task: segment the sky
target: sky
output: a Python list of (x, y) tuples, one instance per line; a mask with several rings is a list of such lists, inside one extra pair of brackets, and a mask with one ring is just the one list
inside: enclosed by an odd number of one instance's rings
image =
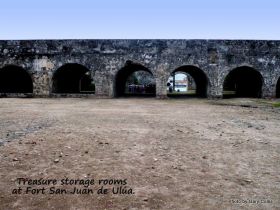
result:
[(4, 40), (9, 39), (263, 39), (280, 40), (280, 0), (0, 0), (0, 39)]

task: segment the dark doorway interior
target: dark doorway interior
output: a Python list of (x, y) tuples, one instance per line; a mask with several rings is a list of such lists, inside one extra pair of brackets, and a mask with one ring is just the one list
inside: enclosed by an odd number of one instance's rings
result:
[(262, 77), (260, 73), (254, 69), (250, 67), (240, 67), (231, 71), (226, 77), (224, 82), (223, 93), (223, 97), (225, 98), (238, 97), (246, 97), (257, 98), (261, 97), (262, 89)]
[(128, 96), (139, 96), (144, 97), (155, 96), (156, 94), (156, 90), (155, 81), (153, 75), (150, 70), (143, 66), (139, 64), (136, 64), (131, 62), (127, 62), (125, 67), (122, 68), (117, 74), (115, 80), (115, 96), (117, 97)]
[(20, 67), (10, 65), (12, 66), (7, 66), (1, 69), (0, 70), (0, 92), (3, 93), (33, 93), (33, 83), (31, 77), (27, 72), (27, 71)]
[(55, 73), (53, 77), (53, 92), (56, 93), (66, 93), (91, 94), (95, 92), (95, 86), (93, 82), (91, 77), (90, 72), (87, 68), (79, 64), (66, 64), (58, 69)]
[(277, 83), (276, 90), (276, 97), (279, 98), (280, 98), (280, 78), (279, 78)]

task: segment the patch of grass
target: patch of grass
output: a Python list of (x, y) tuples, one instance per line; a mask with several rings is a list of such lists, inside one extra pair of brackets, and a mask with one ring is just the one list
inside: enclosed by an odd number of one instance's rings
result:
[(272, 106), (276, 107), (279, 107), (280, 109), (280, 102), (276, 102), (272, 104), (274, 105)]
[(196, 93), (196, 91), (194, 90), (189, 90), (186, 92), (179, 92), (175, 91), (171, 93), (168, 92), (167, 94), (170, 95), (195, 95)]

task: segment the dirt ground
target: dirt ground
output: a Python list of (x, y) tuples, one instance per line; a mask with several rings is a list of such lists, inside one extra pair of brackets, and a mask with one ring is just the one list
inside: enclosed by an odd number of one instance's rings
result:
[[(273, 107), (270, 101), (245, 99), (220, 100), (216, 101), (197, 99), (171, 99), (167, 100), (147, 99), (0, 99), (0, 210), (21, 209), (120, 209), (124, 210), (149, 209), (175, 210), (200, 209), (280, 209), (280, 108)], [(63, 189), (68, 193), (58, 190), (56, 194), (50, 194), (50, 185), (20, 184), (18, 178), (33, 179), (56, 179), (58, 183), (54, 189)], [(82, 185), (60, 185), (59, 180), (67, 178), (80, 181), (94, 179), (94, 184), (86, 188)], [(92, 194), (69, 194), (75, 186), (93, 190)], [(112, 194), (112, 187), (132, 188), (132, 194)], [(99, 184), (99, 180), (126, 180), (120, 184), (111, 185)], [(32, 189), (46, 188), (45, 193), (32, 194), (26, 192), (28, 187)], [(102, 187), (108, 188), (108, 194), (97, 194), (97, 190)], [(17, 191), (21, 188), (22, 192)]]

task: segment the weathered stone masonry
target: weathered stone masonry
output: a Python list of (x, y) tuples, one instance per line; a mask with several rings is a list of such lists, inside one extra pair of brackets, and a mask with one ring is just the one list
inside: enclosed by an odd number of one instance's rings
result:
[(116, 76), (121, 69), (128, 66), (132, 66), (132, 71), (138, 70), (143, 68), (152, 73), (156, 82), (156, 96), (162, 98), (166, 97), (166, 83), (171, 73), (181, 67), (192, 68), (193, 72), (202, 70), (206, 77), (206, 96), (210, 98), (218, 98), (222, 97), (223, 91), (223, 86), (226, 76), (234, 69), (241, 67), (250, 67), (259, 72), (262, 78), (262, 86), (261, 97), (275, 97), (279, 86), (280, 68), (280, 41), (258, 41), (236, 40), (41, 40), (19, 41), (0, 41), (0, 71), (8, 66), (17, 66), (23, 68), (31, 77), (33, 84), (33, 91), (32, 96), (37, 97), (46, 97), (55, 96), (53, 88), (53, 76), (58, 69), (66, 64), (79, 64), (90, 70), (90, 74), (96, 84), (95, 97), (111, 97), (118, 96), (116, 90)]

